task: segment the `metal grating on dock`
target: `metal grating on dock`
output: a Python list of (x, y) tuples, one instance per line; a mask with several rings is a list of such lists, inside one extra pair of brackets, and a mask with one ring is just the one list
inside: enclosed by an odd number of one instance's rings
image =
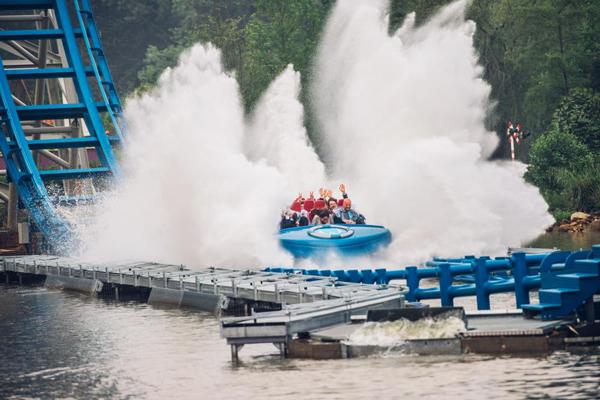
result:
[(106, 263), (85, 262), (74, 258), (51, 256), (32, 255), (22, 256), (0, 257), (1, 268), (5, 271), (41, 275), (96, 280), (104, 284), (116, 284), (150, 288), (168, 289), (227, 296), (225, 297), (283, 304), (310, 303), (318, 300), (337, 299), (352, 299), (377, 294), (382, 290), (379, 286), (338, 282), (336, 277), (324, 277), (295, 274), (221, 268), (205, 268), (201, 270), (193, 270), (186, 266), (180, 265), (138, 261), (122, 261)]
[(263, 302), (282, 306), (280, 311), (254, 313), (249, 317), (227, 318), (221, 321), (221, 334), (232, 347), (232, 355), (235, 360), (239, 350), (244, 344), (259, 343), (275, 343), (284, 355), (288, 341), (296, 334), (349, 321), (353, 314), (364, 313), (370, 309), (383, 307), (396, 308), (403, 306), (406, 289), (394, 286), (341, 282), (335, 277), (314, 276), (301, 274), (218, 268), (205, 268), (197, 271), (182, 265), (135, 261), (123, 261), (107, 263), (85, 262), (74, 258), (35, 255), (24, 256), (0, 257), (0, 264), (3, 272), (46, 276), (46, 282), (58, 282), (57, 286), (92, 292), (100, 292), (105, 284), (117, 290), (126, 286), (150, 289), (149, 302), (154, 298), (158, 302), (193, 305), (206, 309), (213, 308), (227, 309), (231, 300), (251, 305)]

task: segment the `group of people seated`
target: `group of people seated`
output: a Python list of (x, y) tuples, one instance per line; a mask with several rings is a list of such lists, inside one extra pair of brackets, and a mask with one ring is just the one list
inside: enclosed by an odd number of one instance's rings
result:
[(333, 224), (365, 224), (365, 217), (352, 209), (352, 203), (346, 192), (345, 184), (340, 184), (339, 189), (342, 195), (341, 199), (334, 198), (331, 190), (323, 188), (319, 189), (320, 198), (315, 198), (313, 192), (310, 192), (309, 197), (305, 199), (300, 192), (298, 196), (292, 203), (289, 209), (283, 211), (280, 226), (281, 229), (291, 228), (299, 226)]

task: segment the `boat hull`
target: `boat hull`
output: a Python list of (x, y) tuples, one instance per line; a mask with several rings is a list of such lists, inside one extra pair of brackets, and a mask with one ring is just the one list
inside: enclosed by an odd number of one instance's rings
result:
[(391, 240), (391, 232), (383, 226), (373, 225), (348, 225), (336, 224), (334, 225), (312, 225), (280, 230), (279, 237), (281, 246), (298, 258), (306, 258), (321, 257), (331, 253), (336, 253), (342, 256), (353, 256), (368, 255), (389, 244)]

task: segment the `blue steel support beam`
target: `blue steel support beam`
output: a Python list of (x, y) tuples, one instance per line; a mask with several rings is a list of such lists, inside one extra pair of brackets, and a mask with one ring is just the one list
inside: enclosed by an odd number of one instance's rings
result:
[[(98, 83), (98, 88), (103, 100), (107, 106), (112, 105), (107, 110), (117, 136), (122, 139), (122, 133), (118, 122), (117, 117), (121, 115), (121, 105), (107, 64), (95, 26), (93, 15), (88, 3), (83, 4), (89, 8), (82, 9), (79, 4), (79, 0), (74, 0), (74, 3), (79, 23), (84, 34), (83, 38), (88, 55)], [(106, 91), (107, 87), (109, 91), (108, 97)], [(95, 43), (91, 44), (90, 40)]]
[[(21, 120), (33, 120), (56, 119), (64, 119), (81, 118), (85, 117), (88, 112), (88, 110), (85, 103), (75, 103), (71, 104), (48, 104), (25, 106), (16, 106), (15, 108)], [(95, 105), (97, 111), (104, 111), (106, 108), (103, 103)], [(0, 110), (0, 116), (4, 114), (4, 110)]]
[[(98, 65), (99, 71), (102, 77), (102, 81), (105, 82), (109, 90), (109, 97), (110, 103), (115, 105), (118, 116), (122, 113), (122, 107), (108, 64), (102, 48), (100, 37), (96, 25), (91, 6), (88, 0), (82, 0), (81, 13), (84, 17), (87, 23), (88, 35), (91, 41), (92, 48), (96, 49), (96, 58), (98, 61)], [(78, 0), (74, 0), (78, 3)]]
[(0, 11), (9, 10), (22, 10), (45, 9), (52, 8), (53, 4), (53, 0), (2, 0), (0, 3)]
[[(21, 201), (28, 209), (33, 220), (49, 240), (63, 241), (69, 238), (70, 226), (57, 212), (52, 203), (44, 184), (44, 180), (64, 179), (77, 179), (100, 175), (121, 175), (110, 144), (117, 142), (119, 138), (107, 136), (99, 113), (108, 111), (112, 116), (112, 109), (121, 109), (121, 104), (115, 91), (108, 101), (103, 91), (104, 85), (108, 85), (105, 79), (100, 79), (93, 57), (91, 67), (84, 66), (80, 53), (80, 43), (77, 38), (83, 37), (86, 44), (86, 50), (90, 50), (89, 40), (98, 44), (94, 51), (102, 55), (102, 51), (95, 27), (88, 33), (83, 23), (78, 27), (72, 26), (67, 0), (0, 0), (0, 10), (36, 10), (53, 9), (57, 20), (57, 27), (52, 29), (20, 29), (0, 30), (0, 41), (25, 40), (51, 40), (62, 41), (65, 49), (67, 68), (49, 68), (41, 69), (29, 68), (7, 71), (0, 62), (0, 119), (5, 127), (6, 135), (0, 135), (0, 150), (3, 154), (9, 178), (16, 184)], [(55, 79), (58, 78), (72, 78), (78, 99), (76, 104), (55, 104), (20, 106), (14, 104), (8, 79)], [(102, 166), (97, 168), (38, 171), (30, 150), (88, 147), (95, 147)], [(83, 118), (91, 137), (28, 141), (22, 128), (22, 120), (64, 119)], [(88, 75), (96, 77), (103, 96), (103, 102), (96, 104), (87, 79)], [(112, 84), (107, 63), (101, 67), (106, 68), (104, 74)], [(76, 15), (80, 22), (82, 15)], [(93, 17), (90, 13), (89, 18), (93, 21)], [(75, 2), (75, 9), (79, 5)]]
[(19, 40), (40, 40), (59, 39), (64, 36), (64, 31), (60, 29), (43, 29), (37, 30), (34, 29), (30, 30), (4, 30), (0, 31), (0, 41)]
[(41, 171), (38, 172), (43, 180), (53, 180), (76, 179), (90, 178), (93, 176), (105, 176), (111, 173), (110, 169), (103, 167), (98, 168), (74, 169), (47, 170)]
[[(87, 136), (85, 137), (57, 139), (28, 140), (28, 145), (31, 150), (50, 149), (64, 149), (71, 148), (94, 147), (98, 146), (98, 141), (95, 137)], [(119, 140), (116, 136), (112, 136), (108, 138), (111, 143), (118, 144)], [(13, 148), (17, 145), (12, 141), (8, 142), (10, 147)]]
[(40, 228), (49, 239), (54, 238), (58, 240), (67, 240), (68, 232), (68, 223), (58, 216), (50, 201), (44, 184), (35, 164), (19, 119), (5, 72), (3, 63), (0, 58), (0, 100), (4, 111), (2, 118), (10, 136), (13, 138), (15, 146), (10, 147), (5, 134), (0, 134), (0, 145), (9, 178), (17, 185), (18, 193), (22, 201), (29, 210), (33, 219)]
[(116, 160), (110, 144), (104, 131), (104, 127), (99, 114), (97, 105), (94, 101), (92, 93), (88, 85), (86, 73), (79, 52), (79, 47), (74, 34), (69, 14), (67, 5), (65, 0), (56, 0), (55, 11), (58, 23), (65, 33), (64, 40), (69, 66), (74, 69), (76, 80), (76, 89), (79, 99), (85, 106), (87, 110), (84, 116), (90, 134), (97, 137), (100, 145), (98, 152), (98, 156), (103, 166), (109, 168), (116, 177), (120, 177), (120, 169)]
[[(27, 79), (47, 79), (70, 78), (75, 76), (74, 70), (70, 68), (46, 68), (42, 69), (26, 68), (21, 69), (15, 69), (6, 71), (7, 78), (10, 80)], [(86, 67), (85, 70), (87, 76), (93, 76), (94, 72), (90, 67)]]

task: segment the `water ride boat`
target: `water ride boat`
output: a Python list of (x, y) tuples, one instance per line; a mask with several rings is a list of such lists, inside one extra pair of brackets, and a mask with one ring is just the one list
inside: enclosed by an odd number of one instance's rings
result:
[(321, 257), (333, 252), (343, 256), (355, 256), (371, 254), (380, 248), (389, 244), (391, 240), (391, 233), (387, 228), (377, 225), (363, 225), (328, 224), (324, 225), (311, 225), (284, 229), (280, 230), (279, 237), (281, 246), (298, 258), (308, 258)]

